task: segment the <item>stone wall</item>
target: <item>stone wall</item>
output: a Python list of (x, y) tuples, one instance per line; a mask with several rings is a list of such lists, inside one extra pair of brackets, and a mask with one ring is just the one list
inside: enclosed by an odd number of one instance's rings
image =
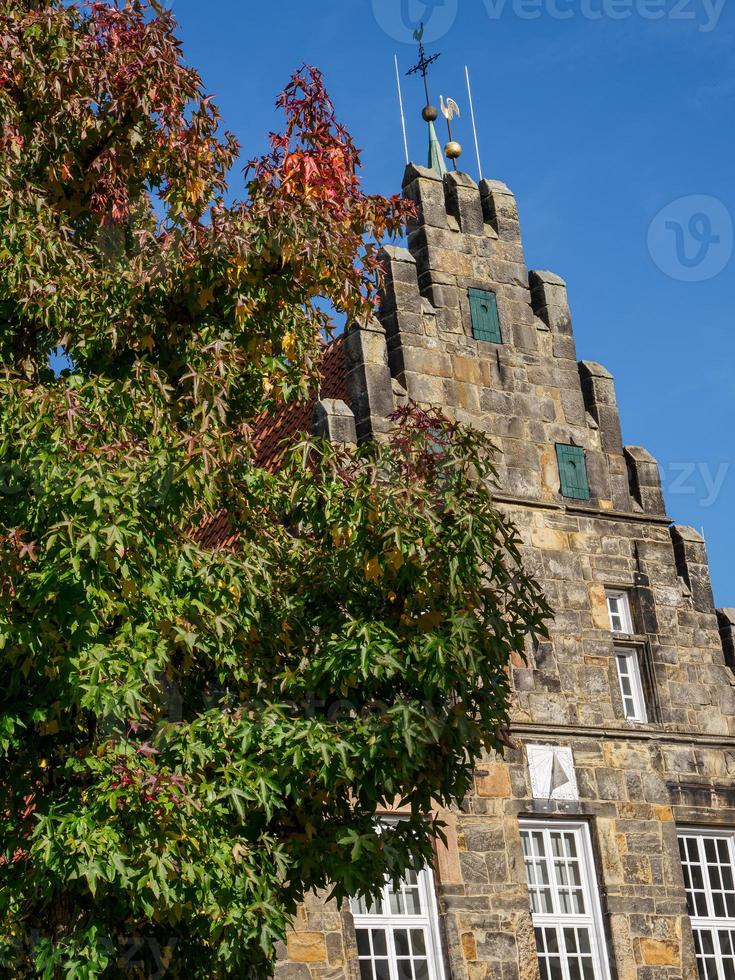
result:
[[(393, 405), (408, 397), (489, 432), (500, 450), (498, 499), (521, 531), (526, 565), (541, 581), (556, 616), (550, 638), (511, 665), (514, 694), (513, 733), (517, 746), (502, 758), (479, 759), (475, 791), (457, 812), (447, 813), (448, 847), (437, 851), (435, 871), (447, 976), (464, 980), (535, 980), (539, 976), (518, 823), (520, 816), (564, 816), (589, 822), (612, 975), (619, 980), (694, 980), (697, 974), (676, 838), (676, 825), (735, 826), (735, 613), (714, 609), (704, 542), (692, 529), (673, 526), (665, 512), (657, 465), (647, 450), (623, 444), (612, 375), (597, 362), (577, 359), (565, 283), (554, 273), (526, 271), (515, 200), (505, 185), (452, 173), (442, 180), (431, 171), (410, 164), (403, 191), (418, 204), (419, 216), (409, 235), (409, 249), (385, 248), (383, 256), (388, 276), (379, 320), (348, 333), (348, 390), (358, 438), (381, 437)], [(314, 898), (303, 909), (279, 969), (280, 980), (358, 978), (351, 915)], [(625, 722), (605, 595), (607, 589), (626, 589), (631, 599), (636, 644), (644, 657), (649, 723)], [(579, 797), (568, 802), (535, 799), (529, 781), (528, 746), (557, 745), (571, 749)], [(587, 502), (562, 497), (554, 444), (574, 444), (585, 450), (592, 496)], [(497, 295), (503, 344), (491, 344), (473, 339), (468, 298), (468, 288), (492, 289)]]

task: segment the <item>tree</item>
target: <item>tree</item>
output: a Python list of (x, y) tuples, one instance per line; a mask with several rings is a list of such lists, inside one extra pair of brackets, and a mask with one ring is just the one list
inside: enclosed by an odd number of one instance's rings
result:
[[(516, 531), (492, 505), (492, 449), (484, 436), (417, 408), (398, 413), (391, 438), (355, 451), (304, 436), (273, 474), (254, 465), (249, 425), (265, 410), (311, 390), (328, 321), (319, 300), (325, 298), (355, 320), (371, 313), (381, 281), (373, 242), (402, 229), (409, 204), (362, 193), (354, 143), (337, 121), (316, 69), (295, 74), (279, 101), (287, 122), (268, 155), (247, 167), (244, 200), (230, 203), (227, 180), (240, 152), (194, 71), (184, 65), (171, 14), (143, 1), (78, 5), (56, 0), (4, 0), (0, 6), (0, 359), (0, 941), (5, 975), (59, 977), (129, 976), (131, 959), (145, 977), (166, 966), (171, 976), (266, 976), (291, 915), (307, 889), (329, 887), (337, 897), (367, 892), (427, 856), (439, 828), (431, 804), (451, 805), (466, 793), (477, 753), (495, 747), (508, 710), (507, 660), (540, 632), (548, 611), (536, 584), (522, 569)], [(226, 513), (234, 545), (209, 550), (196, 530), (216, 513)], [(407, 806), (407, 818), (381, 835), (375, 827), (375, 810), (398, 799)], [(61, 348), (68, 367), (54, 374), (48, 358)]]

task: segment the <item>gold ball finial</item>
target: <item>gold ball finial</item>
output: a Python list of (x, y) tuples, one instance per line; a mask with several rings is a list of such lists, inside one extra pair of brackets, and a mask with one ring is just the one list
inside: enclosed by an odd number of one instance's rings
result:
[(463, 151), (461, 144), (456, 141), (452, 140), (445, 145), (445, 154), (447, 158), (454, 161), (460, 157)]
[(430, 105), (426, 105), (422, 111), (422, 117), (427, 123), (435, 121), (438, 117), (438, 111), (435, 106)]

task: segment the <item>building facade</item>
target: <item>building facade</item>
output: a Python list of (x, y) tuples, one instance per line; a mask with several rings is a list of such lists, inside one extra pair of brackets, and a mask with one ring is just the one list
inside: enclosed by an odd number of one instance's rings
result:
[(403, 191), (419, 208), (406, 248), (384, 249), (388, 278), (378, 321), (348, 330), (330, 352), (330, 368), (312, 415), (314, 428), (342, 442), (381, 436), (395, 407), (410, 398), (489, 432), (499, 449), (500, 504), (522, 533), (526, 568), (537, 576), (556, 614), (547, 640), (513, 663), (513, 749), (478, 760), (474, 792), (455, 811), (443, 813), (449, 842), (437, 848), (433, 868), (408, 872), (399, 893), (387, 887), (381, 903), (338, 907), (314, 895), (301, 910), (278, 965), (278, 980), (691, 980), (735, 980), (735, 622), (735, 610), (715, 610), (703, 537), (667, 518), (656, 462), (644, 449), (623, 444), (612, 376), (601, 364), (577, 358), (565, 283), (553, 273), (526, 270), (515, 198), (504, 184), (408, 166)]

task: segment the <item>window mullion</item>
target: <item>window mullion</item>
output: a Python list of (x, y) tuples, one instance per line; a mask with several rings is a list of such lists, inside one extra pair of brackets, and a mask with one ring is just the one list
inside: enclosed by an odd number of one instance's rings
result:
[(561, 902), (556, 873), (551, 840), (551, 831), (548, 827), (543, 830), (545, 857), (547, 868), (547, 873), (549, 880), (552, 895), (553, 907), (552, 911), (555, 917), (561, 915)]
[(397, 958), (395, 950), (395, 941), (393, 933), (394, 929), (393, 925), (388, 925), (386, 929), (387, 935), (387, 941), (388, 963), (391, 976), (391, 980), (399, 980)]
[(557, 944), (560, 952), (562, 973), (563, 980), (571, 980), (569, 965), (569, 958), (566, 946), (566, 942), (564, 934), (564, 926), (566, 923), (560, 919), (556, 928), (557, 934)]
[(715, 918), (714, 898), (712, 892), (708, 862), (705, 850), (705, 837), (701, 835), (695, 838), (697, 842), (697, 848), (699, 855), (704, 888), (707, 905), (708, 917)]
[(715, 951), (719, 980), (726, 980), (726, 976), (722, 952), (721, 942), (718, 930), (714, 930), (714, 937)]

